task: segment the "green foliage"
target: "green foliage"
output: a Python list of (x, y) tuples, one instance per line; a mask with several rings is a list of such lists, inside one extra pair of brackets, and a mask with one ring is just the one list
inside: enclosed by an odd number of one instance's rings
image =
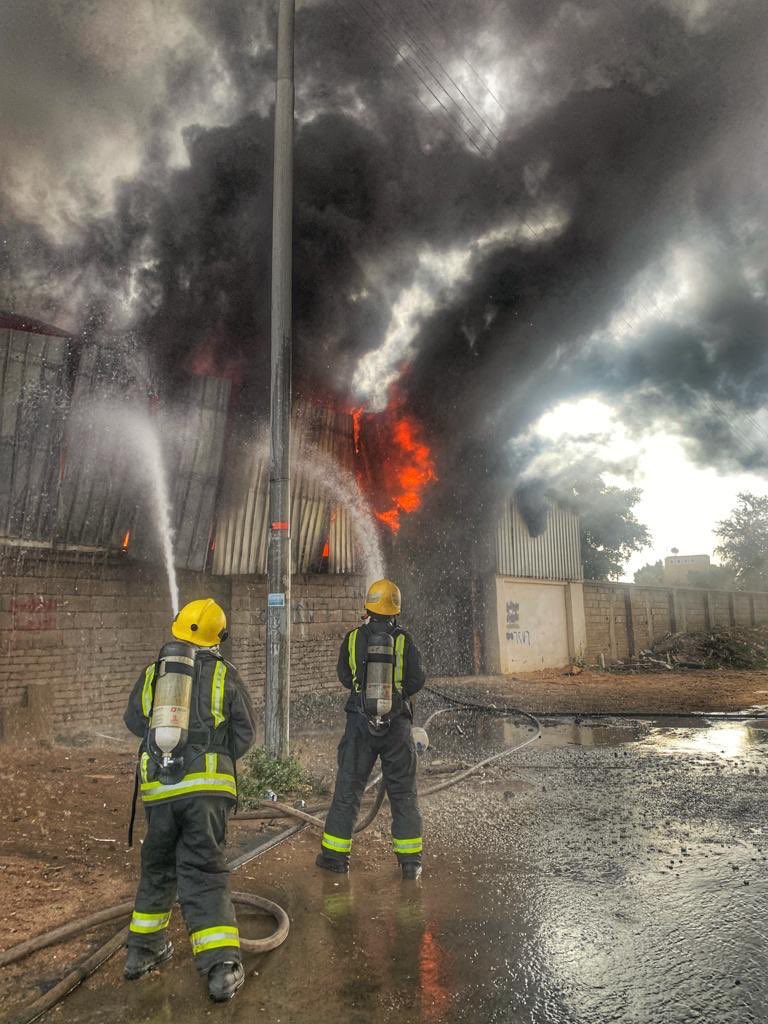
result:
[(659, 560), (653, 564), (649, 563), (637, 570), (634, 574), (634, 580), (635, 584), (650, 586), (660, 586), (664, 585), (664, 568), (662, 560)]
[(729, 517), (717, 524), (716, 532), (722, 539), (722, 544), (715, 549), (726, 567), (732, 572), (737, 588), (741, 590), (768, 590), (768, 498), (745, 492), (738, 495), (738, 504)]
[(732, 569), (726, 566), (710, 565), (707, 570), (688, 572), (688, 585), (697, 588), (728, 591), (739, 589)]
[(260, 800), (265, 799), (267, 791), (271, 790), (280, 797), (290, 794), (302, 794), (311, 790), (312, 785), (299, 761), (291, 756), (283, 759), (271, 757), (264, 748), (258, 747), (246, 758), (238, 779), (238, 789), (241, 806), (246, 809), (256, 806)]
[(582, 519), (581, 537), (584, 574), (586, 579), (620, 579), (625, 563), (632, 553), (640, 550), (650, 543), (651, 538), (648, 528), (637, 520), (632, 509), (639, 500), (642, 492), (639, 488), (623, 489), (605, 484), (599, 474), (589, 480), (579, 480), (574, 487), (574, 504)]

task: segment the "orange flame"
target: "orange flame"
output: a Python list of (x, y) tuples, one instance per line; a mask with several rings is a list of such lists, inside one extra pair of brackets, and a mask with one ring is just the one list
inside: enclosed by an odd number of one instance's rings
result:
[(393, 443), (388, 452), (387, 463), (388, 476), (387, 485), (389, 507), (375, 512), (376, 516), (394, 532), (400, 530), (400, 518), (403, 513), (412, 513), (418, 510), (423, 502), (423, 492), (427, 485), (437, 480), (437, 473), (430, 449), (421, 437), (421, 429), (414, 417), (408, 414), (397, 416), (392, 431)]
[(353, 431), (353, 441), (355, 454), (360, 454), (361, 421), (363, 412), (363, 407), (353, 409), (351, 412)]
[(325, 559), (329, 558), (330, 549), (328, 540), (326, 540), (323, 549), (322, 554), (322, 558)]
[(123, 551), (127, 550), (130, 542), (131, 535), (131, 531), (129, 528), (125, 533), (123, 537), (121, 547)]

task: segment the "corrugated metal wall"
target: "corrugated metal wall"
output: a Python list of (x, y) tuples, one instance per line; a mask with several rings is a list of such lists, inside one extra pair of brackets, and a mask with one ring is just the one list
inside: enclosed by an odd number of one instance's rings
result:
[[(292, 565), (295, 573), (326, 571), (333, 573), (352, 573), (359, 563), (354, 542), (350, 517), (341, 504), (334, 501), (333, 483), (323, 473), (323, 459), (330, 459), (343, 470), (351, 466), (353, 451), (352, 417), (348, 414), (306, 403), (296, 403), (293, 416), (291, 520)], [(241, 441), (235, 448), (240, 454), (228, 464), (216, 531), (213, 571), (218, 574), (265, 574), (267, 567), (269, 464), (268, 442), (266, 437), (256, 441)]]
[(547, 524), (543, 533), (536, 537), (531, 537), (524, 519), (511, 498), (506, 504), (496, 526), (496, 572), (502, 575), (543, 579), (580, 580), (583, 574), (581, 558), (579, 517), (574, 513), (551, 502), (548, 503)]
[(144, 493), (137, 492), (137, 461), (128, 441), (122, 444), (118, 426), (105, 430), (104, 413), (114, 402), (144, 410), (158, 425), (174, 515), (176, 565), (201, 571), (205, 566), (212, 534), (230, 391), (229, 381), (194, 376), (173, 390), (173, 405), (154, 394), (148, 370), (131, 345), (86, 343), (70, 337), (4, 329), (0, 329), (0, 538), (104, 552), (122, 548), (128, 539), (132, 557), (156, 557), (157, 544)]
[(205, 567), (213, 533), (220, 472), (224, 448), (230, 389), (230, 381), (215, 378), (195, 377), (190, 382), (180, 416), (181, 422), (176, 448), (178, 460), (173, 473), (174, 486), (171, 497), (175, 516), (175, 532), (174, 545), (176, 566), (202, 571)]
[(0, 332), (0, 536), (26, 539), (49, 538), (53, 532), (58, 499), (64, 423), (68, 404), (66, 382), (68, 340), (64, 337), (39, 335), (2, 328)]
[(135, 488), (131, 486), (131, 452), (128, 446), (116, 444), (114, 434), (104, 430), (99, 411), (114, 402), (125, 402), (148, 410), (149, 400), (147, 387), (130, 367), (129, 355), (118, 346), (84, 344), (79, 346), (74, 361), (74, 374), (68, 420), (67, 449), (65, 453), (55, 536), (57, 544), (91, 547), (102, 549), (119, 548), (127, 531), (135, 532), (136, 520), (140, 508)]

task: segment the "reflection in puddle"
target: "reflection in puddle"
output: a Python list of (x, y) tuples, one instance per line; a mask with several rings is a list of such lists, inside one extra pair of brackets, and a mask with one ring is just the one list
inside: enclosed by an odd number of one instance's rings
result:
[(745, 755), (758, 746), (768, 742), (768, 731), (750, 724), (723, 722), (696, 729), (658, 729), (645, 741), (644, 746), (651, 746), (656, 752), (672, 754), (684, 753), (713, 754), (729, 759)]

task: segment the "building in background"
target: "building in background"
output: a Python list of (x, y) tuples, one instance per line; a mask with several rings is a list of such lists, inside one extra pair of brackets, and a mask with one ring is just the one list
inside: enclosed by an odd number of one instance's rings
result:
[(676, 554), (666, 557), (664, 561), (663, 579), (664, 585), (675, 586), (685, 586), (691, 583), (691, 574), (706, 573), (710, 568), (710, 556), (705, 554), (693, 555), (683, 555)]

